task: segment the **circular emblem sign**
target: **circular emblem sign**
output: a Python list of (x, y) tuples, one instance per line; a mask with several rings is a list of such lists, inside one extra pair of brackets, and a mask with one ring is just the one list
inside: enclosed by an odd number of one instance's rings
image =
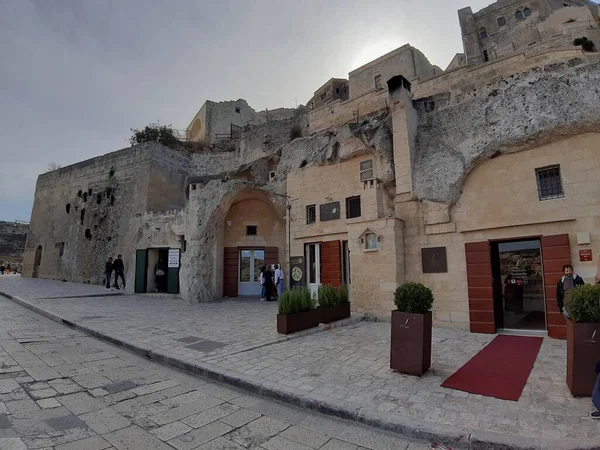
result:
[(298, 267), (294, 267), (292, 270), (292, 279), (297, 282), (299, 282), (302, 278), (302, 270)]

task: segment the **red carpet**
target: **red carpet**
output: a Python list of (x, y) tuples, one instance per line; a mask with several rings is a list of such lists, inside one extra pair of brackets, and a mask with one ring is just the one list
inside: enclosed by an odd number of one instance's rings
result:
[(500, 399), (518, 401), (526, 384), (540, 349), (543, 339), (536, 337), (527, 337), (499, 335), (469, 361), (443, 383), (442, 387), (450, 388)]

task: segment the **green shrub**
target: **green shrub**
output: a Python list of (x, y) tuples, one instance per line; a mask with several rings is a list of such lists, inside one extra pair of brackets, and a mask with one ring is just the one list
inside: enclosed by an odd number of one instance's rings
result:
[(338, 304), (341, 304), (340, 305), (349, 303), (349, 298), (348, 289), (347, 285), (343, 284), (338, 287), (337, 295), (338, 299)]
[(311, 291), (308, 288), (304, 287), (302, 288), (295, 288), (289, 289), (283, 292), (278, 301), (278, 312), (282, 315), (287, 315), (294, 314), (311, 310), (315, 308), (315, 303), (312, 297)]
[(318, 301), (319, 307), (330, 307), (338, 305), (337, 293), (334, 287), (330, 284), (329, 284), (319, 286), (317, 294)]
[(432, 292), (430, 289), (422, 284), (410, 282), (411, 283), (405, 283), (397, 288), (394, 294), (394, 302), (398, 310), (402, 312), (418, 314), (423, 314), (429, 312), (432, 307), (434, 299)]
[(586, 323), (600, 323), (600, 285), (585, 285), (581, 286), (577, 286), (571, 293), (571, 298), (565, 303), (565, 308), (573, 322)]

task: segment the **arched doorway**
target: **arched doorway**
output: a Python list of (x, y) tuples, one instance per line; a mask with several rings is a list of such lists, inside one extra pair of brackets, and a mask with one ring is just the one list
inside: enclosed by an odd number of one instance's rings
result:
[(43, 246), (39, 245), (36, 249), (34, 261), (33, 271), (32, 275), (33, 279), (38, 277), (38, 273), (39, 267), (41, 263), (42, 257), (42, 247)]

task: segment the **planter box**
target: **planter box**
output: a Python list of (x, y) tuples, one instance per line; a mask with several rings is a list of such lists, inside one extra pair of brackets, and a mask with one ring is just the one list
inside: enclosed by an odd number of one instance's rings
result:
[(337, 321), (342, 320), (351, 316), (350, 306), (349, 302), (345, 304), (339, 305), (331, 307), (318, 307), (317, 309), (321, 323), (328, 324)]
[(316, 309), (310, 311), (288, 315), (277, 315), (277, 332), (281, 334), (289, 334), (319, 326), (319, 316)]
[(391, 339), (391, 354), (390, 365), (391, 369), (403, 373), (414, 375), (422, 375), (431, 367), (432, 321), (432, 313), (420, 314), (413, 314), (396, 311), (392, 311), (392, 316)]
[(600, 323), (575, 323), (567, 319), (567, 384), (573, 396), (591, 396), (594, 384), (597, 376), (595, 373), (595, 365), (600, 357)]

